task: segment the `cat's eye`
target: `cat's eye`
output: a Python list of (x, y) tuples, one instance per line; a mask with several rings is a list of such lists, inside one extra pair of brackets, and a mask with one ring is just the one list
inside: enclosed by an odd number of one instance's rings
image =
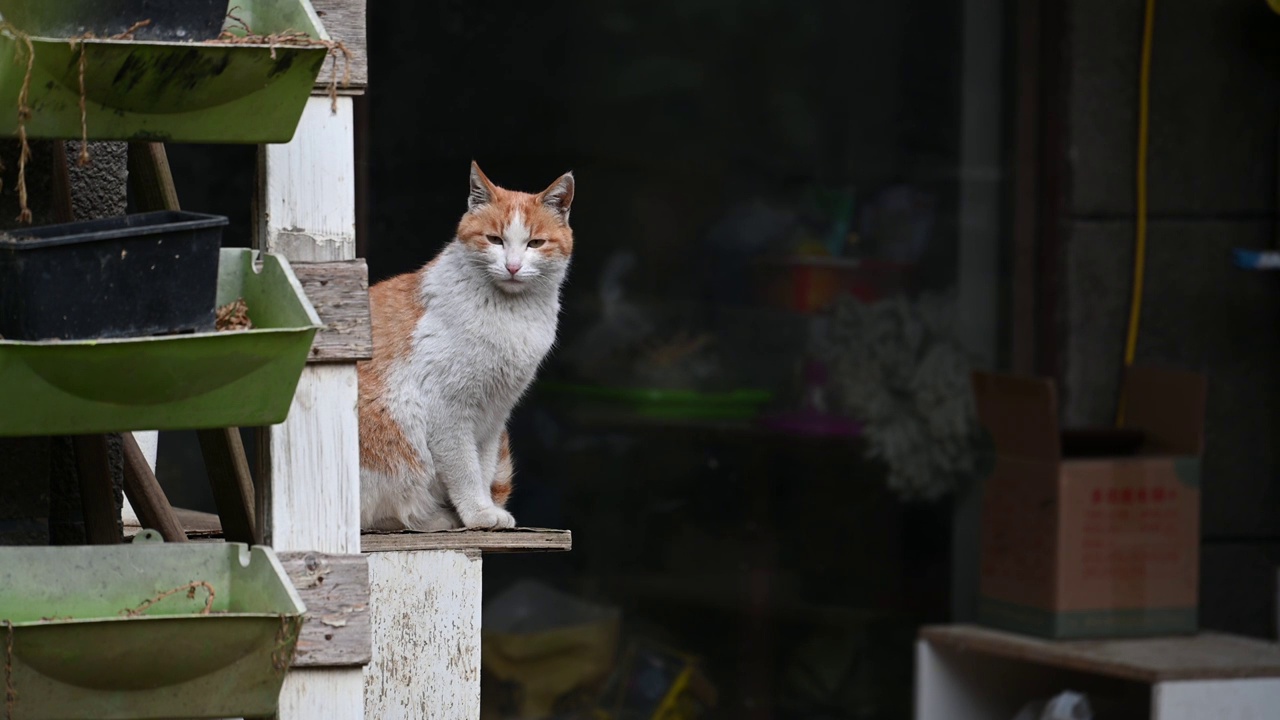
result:
[(500, 245), (504, 243), (503, 237), (492, 235), (487, 235), (486, 238), (491, 244)]
[(536, 248), (540, 247), (546, 243), (546, 239), (542, 239), (533, 239), (528, 242), (528, 248)]

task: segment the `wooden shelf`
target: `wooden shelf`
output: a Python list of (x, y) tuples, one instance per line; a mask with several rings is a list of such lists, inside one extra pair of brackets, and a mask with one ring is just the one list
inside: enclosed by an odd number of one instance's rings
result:
[(1248, 638), (1212, 633), (1203, 633), (1193, 636), (1138, 639), (1052, 641), (966, 625), (925, 627), (920, 632), (920, 638), (937, 648), (996, 657), (1124, 680), (1153, 683), (1181, 680), (1209, 680), (1255, 678), (1280, 678), (1280, 645)]
[(485, 553), (522, 552), (568, 552), (572, 546), (572, 534), (567, 530), (532, 528), (516, 528), (508, 530), (453, 530), (433, 532), (366, 532), (361, 534), (361, 551), (366, 553), (416, 550), (472, 550)]
[[(470, 550), (486, 553), (566, 552), (572, 549), (572, 532), (567, 530), (535, 528), (516, 528), (509, 530), (480, 531), (476, 530), (456, 530), (432, 532), (364, 532), (361, 536), (361, 553), (419, 550)], [(175, 508), (174, 512), (190, 540), (220, 540), (223, 534), (217, 514)], [(124, 529), (125, 537), (131, 537), (142, 529), (135, 524), (127, 523)]]

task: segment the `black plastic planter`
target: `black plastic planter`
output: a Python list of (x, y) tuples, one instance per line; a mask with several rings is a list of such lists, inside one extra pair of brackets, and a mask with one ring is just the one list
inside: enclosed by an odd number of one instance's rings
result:
[(133, 39), (146, 42), (169, 42), (204, 41), (216, 38), (223, 28), (230, 3), (226, 0), (41, 0), (34, 2), (4, 2), (5, 19), (28, 33), (52, 37), (77, 37), (89, 32), (101, 39), (127, 32), (145, 19), (151, 22), (133, 30)]
[(116, 338), (213, 331), (219, 254), (225, 217), (182, 212), (154, 212), (107, 219), (21, 229), (0, 237), (0, 337), (17, 340)]

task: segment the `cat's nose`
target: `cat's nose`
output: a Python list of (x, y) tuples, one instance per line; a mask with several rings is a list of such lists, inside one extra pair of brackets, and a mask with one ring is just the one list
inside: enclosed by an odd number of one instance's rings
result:
[(506, 267), (509, 273), (514, 277), (523, 266), (519, 263), (508, 263)]

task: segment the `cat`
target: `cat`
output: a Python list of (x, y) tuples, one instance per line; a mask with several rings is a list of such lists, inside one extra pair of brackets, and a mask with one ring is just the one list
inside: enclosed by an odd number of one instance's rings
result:
[(506, 428), (508, 418), (555, 342), (560, 305), (560, 290), (569, 268), (574, 243), (569, 218), (575, 187), (573, 173), (566, 173), (537, 195), (507, 190), (493, 184), (473, 161), (467, 207), (453, 240), (422, 269), (379, 282), (369, 290), (373, 338), (373, 358), (358, 365), (361, 496), (361, 525), (363, 529), (429, 531), (462, 528), (512, 528), (516, 521), (505, 508), (513, 487), (514, 468)]

